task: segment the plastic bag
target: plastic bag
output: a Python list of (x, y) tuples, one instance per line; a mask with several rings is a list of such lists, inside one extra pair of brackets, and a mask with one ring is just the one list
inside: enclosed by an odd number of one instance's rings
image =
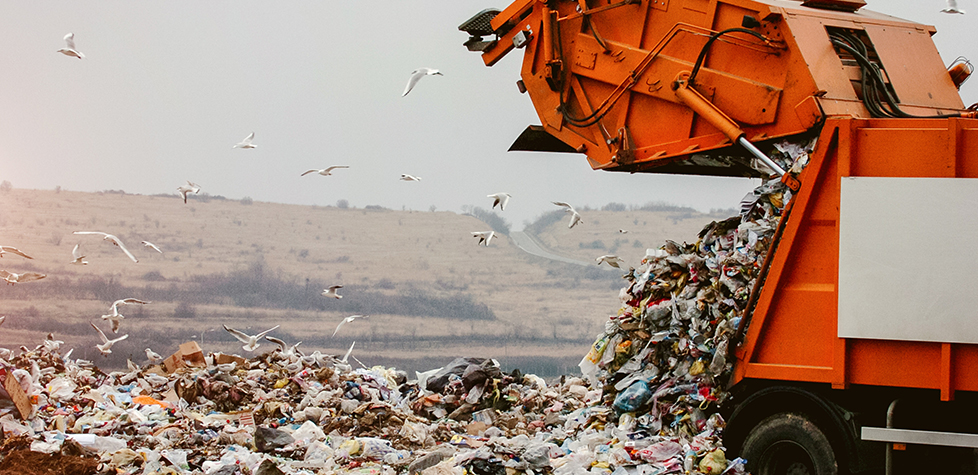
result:
[(644, 380), (638, 380), (633, 383), (626, 389), (616, 396), (613, 406), (617, 413), (634, 412), (643, 405), (651, 398), (652, 394), (647, 382)]

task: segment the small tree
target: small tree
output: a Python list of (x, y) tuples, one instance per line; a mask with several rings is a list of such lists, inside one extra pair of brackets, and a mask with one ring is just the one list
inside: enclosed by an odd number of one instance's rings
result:
[(342, 209), (347, 209), (349, 208), (349, 204), (348, 200), (344, 199), (341, 199), (337, 201), (336, 206), (337, 208)]
[(0, 192), (9, 192), (13, 189), (11, 182), (7, 180), (4, 180), (0, 185)]

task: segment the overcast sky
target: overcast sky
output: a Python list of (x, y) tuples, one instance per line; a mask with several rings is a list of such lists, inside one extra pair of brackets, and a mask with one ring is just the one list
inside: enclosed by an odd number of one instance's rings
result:
[[(484, 7), (504, 8), (509, 2), (477, 0), (338, 2), (202, 2), (197, 0), (156, 2), (107, 1), (39, 2), (4, 2), (0, 7), (0, 54), (4, 65), (0, 80), (0, 177), (18, 188), (65, 189), (81, 191), (118, 190), (144, 194), (171, 193), (188, 179), (212, 195), (287, 203), (331, 205), (344, 198), (353, 206), (379, 205), (395, 209), (460, 211), (463, 205), (491, 207), (487, 194), (506, 191), (514, 196), (502, 216), (516, 228), (553, 208), (552, 200), (596, 207), (612, 202), (635, 204), (660, 201), (706, 209), (734, 207), (757, 182), (744, 179), (684, 177), (592, 171), (582, 155), (505, 152), (526, 125), (539, 122), (528, 98), (516, 90), (522, 52), (512, 53), (491, 69), (460, 44), (468, 37), (456, 27)], [(868, 8), (937, 27), (936, 43), (946, 65), (961, 54), (978, 62), (977, 1), (959, 0), (968, 15), (939, 14), (943, 0), (875, 0)], [(439, 68), (445, 76), (425, 77), (407, 97), (400, 96), (411, 71), (419, 67)], [(73, 32), (83, 61), (57, 54), (66, 32)], [(965, 105), (978, 102), (978, 81), (972, 79), (961, 90)], [(299, 175), (306, 169), (350, 165), (328, 177)], [(231, 149), (253, 130), (258, 149)], [(423, 178), (419, 183), (398, 181), (402, 172)]]

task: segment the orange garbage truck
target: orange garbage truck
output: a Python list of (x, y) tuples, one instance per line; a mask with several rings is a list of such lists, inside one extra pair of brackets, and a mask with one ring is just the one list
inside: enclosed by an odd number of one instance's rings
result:
[[(794, 194), (786, 206), (728, 356), (735, 361), (728, 388), (724, 442), (729, 454), (741, 454), (753, 474), (906, 473), (975, 473), (978, 468), (978, 254), (978, 122), (975, 105), (965, 107), (958, 90), (973, 69), (967, 59), (945, 64), (932, 41), (935, 28), (870, 11), (862, 0), (518, 0), (502, 10), (485, 9), (459, 27), (470, 35), (465, 45), (491, 66), (514, 49), (524, 50), (518, 89), (529, 96), (542, 123), (527, 127), (510, 149), (582, 153), (595, 170), (780, 179)], [(804, 170), (790, 170), (763, 152), (781, 140), (816, 143)]]

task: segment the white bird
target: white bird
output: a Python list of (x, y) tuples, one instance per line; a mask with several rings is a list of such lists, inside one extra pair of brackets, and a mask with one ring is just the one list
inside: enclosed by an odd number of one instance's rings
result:
[(8, 246), (4, 246), (0, 245), (0, 258), (6, 253), (10, 253), (18, 255), (28, 259), (34, 259), (25, 253), (14, 247)]
[(226, 325), (223, 325), (224, 329), (240, 341), (246, 344), (242, 348), (247, 351), (253, 351), (261, 345), (257, 342), (268, 333), (280, 327), (278, 325), (256, 335), (248, 335), (240, 331), (231, 328)]
[(624, 234), (628, 233), (628, 230), (623, 229), (619, 229), (618, 231), (619, 233)]
[(330, 176), (332, 171), (336, 169), (349, 168), (349, 166), (331, 166), (324, 169), (311, 169), (301, 174), (300, 176), (304, 176), (311, 173), (317, 173), (323, 176)]
[(111, 313), (100, 317), (104, 320), (107, 320), (111, 322), (111, 329), (113, 333), (117, 333), (122, 320), (126, 317), (118, 312), (118, 305), (131, 304), (148, 304), (150, 302), (132, 298), (126, 298), (114, 302), (111, 307)]
[(964, 14), (967, 13), (963, 10), (959, 9), (957, 4), (957, 0), (947, 0), (947, 8), (940, 10), (944, 13), (957, 14)]
[(73, 33), (67, 33), (64, 37), (67, 47), (57, 50), (57, 52), (80, 59), (84, 58), (84, 54), (77, 50), (73, 38), (74, 37)]
[(496, 205), (499, 205), (501, 211), (504, 210), (506, 205), (511, 197), (511, 195), (507, 193), (496, 193), (492, 194), (486, 196), (490, 198), (494, 198), (493, 204), (492, 208), (494, 209)]
[(338, 289), (342, 288), (342, 285), (333, 285), (326, 289), (324, 289), (321, 295), (325, 297), (330, 297), (339, 299), (343, 297), (337, 293)]
[(335, 335), (342, 326), (346, 323), (351, 322), (358, 318), (366, 318), (369, 316), (365, 315), (352, 315), (343, 319), (337, 326), (332, 336), (336, 336)]
[(200, 190), (200, 186), (188, 180), (187, 185), (183, 185), (177, 188), (177, 190), (181, 195), (183, 199), (185, 204), (187, 203), (187, 195), (190, 193), (198, 194)]
[(152, 243), (148, 241), (141, 241), (141, 244), (158, 252), (162, 254), (163, 252), (159, 247)]
[(412, 74), (408, 82), (402, 95), (402, 97), (406, 96), (415, 86), (421, 78), (427, 75), (443, 75), (439, 70), (430, 68), (420, 68), (410, 73)]
[(620, 264), (625, 263), (622, 259), (616, 255), (604, 255), (596, 258), (597, 265), (599, 265), (603, 262), (608, 264), (613, 267), (620, 268)]
[(72, 251), (73, 260), (70, 264), (79, 265), (87, 265), (88, 261), (83, 260), (86, 256), (82, 255), (79, 250), (79, 244), (76, 244)]
[(52, 353), (56, 353), (60, 348), (64, 341), (58, 340), (55, 339), (53, 333), (49, 333), (46, 338), (42, 343), (42, 345), (48, 352)]
[(128, 338), (128, 333), (118, 338), (110, 340), (106, 336), (101, 329), (98, 328), (95, 324), (90, 322), (91, 326), (96, 329), (103, 343), (99, 345), (98, 343), (96, 347), (102, 354), (102, 355), (106, 356), (111, 353), (111, 348), (114, 344), (127, 338)]
[(480, 232), (471, 232), (472, 235), (479, 238), (479, 245), (483, 245), (488, 246), (491, 240), (494, 236), (494, 231), (484, 231)]
[(400, 178), (400, 180), (407, 181), (420, 181), (421, 179), (422, 178), (406, 174), (402, 174)]
[(133, 262), (138, 263), (138, 260), (134, 257), (117, 236), (102, 232), (92, 232), (76, 231), (72, 234), (83, 235), (102, 235), (104, 240), (109, 240), (115, 245), (119, 247)]
[(232, 148), (236, 148), (251, 149), (258, 147), (252, 143), (255, 134), (252, 132), (241, 142), (233, 146)]
[(571, 217), (569, 223), (568, 228), (573, 228), (574, 226), (583, 222), (580, 214), (568, 203), (562, 202), (553, 201), (552, 203), (559, 206), (564, 207), (566, 212), (571, 213)]
[(153, 364), (157, 364), (161, 363), (164, 359), (162, 356), (148, 348), (146, 348), (145, 351), (147, 359)]
[(39, 280), (45, 278), (45, 274), (33, 272), (27, 272), (19, 274), (6, 271), (7, 270), (0, 270), (0, 277), (8, 283), (8, 284), (13, 285), (17, 283), (21, 283)]
[(290, 347), (282, 340), (274, 337), (269, 336), (265, 336), (265, 339), (279, 346), (281, 354), (286, 357), (290, 358), (295, 357), (302, 356), (301, 350), (299, 352), (298, 346), (302, 343), (301, 341)]
[(6, 318), (6, 316), (0, 316), (0, 324), (1, 326), (4, 322)]

